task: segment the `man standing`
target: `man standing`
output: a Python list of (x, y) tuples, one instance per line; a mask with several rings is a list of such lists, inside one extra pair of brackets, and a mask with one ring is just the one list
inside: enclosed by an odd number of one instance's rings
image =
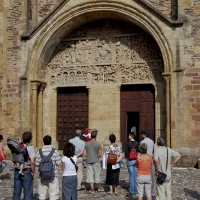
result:
[(25, 162), (23, 172), (24, 175), (23, 180), (21, 177), (19, 173), (20, 169), (16, 167), (14, 170), (14, 183), (13, 200), (20, 200), (21, 198), (21, 192), (23, 187), (24, 195), (24, 200), (32, 200), (33, 198), (33, 177), (35, 170), (35, 152), (33, 146), (31, 146), (32, 134), (31, 132), (27, 131), (28, 132), (24, 132), (22, 137), (24, 145), (25, 146), (28, 153), (28, 160), (29, 161)]
[(86, 144), (84, 152), (84, 155), (87, 156), (87, 182), (90, 183), (91, 189), (90, 191), (89, 189), (89, 193), (94, 194), (94, 183), (96, 183), (98, 187), (98, 192), (100, 192), (104, 191), (101, 187), (100, 183), (101, 167), (99, 158), (102, 156), (102, 149), (101, 144), (96, 141), (96, 139), (98, 131), (96, 129), (91, 132), (91, 140)]
[[(45, 200), (48, 195), (50, 200), (54, 200), (58, 199), (58, 174), (57, 165), (58, 167), (61, 163), (61, 158), (59, 152), (53, 148), (52, 149), (51, 142), (51, 137), (48, 135), (43, 138), (43, 140), (44, 146), (37, 152), (36, 157), (35, 165), (38, 167), (40, 166), (40, 172), (39, 170), (40, 176), (38, 189), (39, 199), (41, 200)], [(42, 170), (41, 172), (42, 165), (39, 165), (43, 162), (43, 159), (48, 157), (49, 156), (50, 156), (53, 166), (54, 173), (52, 178), (48, 179), (44, 177), (43, 179), (43, 177)], [(46, 162), (47, 164), (47, 159)]]
[[(147, 154), (152, 155), (152, 159), (153, 158), (154, 148), (154, 144), (153, 139), (152, 141), (149, 137), (150, 133), (148, 130), (143, 130), (141, 133), (142, 138), (143, 140), (139, 143), (143, 144), (141, 143), (146, 143), (147, 145)], [(155, 179), (153, 171), (153, 164), (151, 168), (152, 185), (152, 193), (153, 195), (154, 183), (154, 179)]]
[[(157, 140), (157, 142), (158, 148), (156, 148), (154, 156), (154, 160), (155, 170), (156, 175), (158, 175), (158, 172), (161, 172), (166, 174), (167, 176), (165, 181), (163, 184), (159, 184), (157, 183), (156, 187), (157, 191), (157, 195), (156, 200), (171, 200), (171, 170), (173, 166), (181, 157), (181, 155), (177, 152), (173, 150), (170, 148), (165, 147), (165, 142), (163, 138), (159, 137)], [(171, 159), (174, 158), (174, 159), (171, 163)]]
[(75, 154), (77, 157), (77, 167), (78, 165), (77, 178), (78, 179), (77, 182), (78, 182), (77, 186), (77, 190), (86, 189), (80, 184), (82, 184), (83, 176), (83, 155), (85, 147), (85, 144), (80, 138), (82, 134), (82, 131), (80, 130), (76, 130), (76, 137), (72, 139), (69, 140), (70, 144), (71, 142), (75, 147)]

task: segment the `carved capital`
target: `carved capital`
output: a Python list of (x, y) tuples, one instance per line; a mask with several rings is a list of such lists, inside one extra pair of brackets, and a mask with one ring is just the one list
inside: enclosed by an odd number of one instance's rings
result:
[(162, 73), (163, 76), (167, 84), (168, 83), (169, 83), (171, 78), (171, 74), (169, 73)]
[(44, 91), (45, 88), (47, 83), (45, 82), (41, 82), (38, 88), (40, 92), (41, 91)]
[(31, 83), (31, 89), (33, 90), (37, 90), (39, 85), (40, 85), (39, 81), (35, 80), (32, 80)]

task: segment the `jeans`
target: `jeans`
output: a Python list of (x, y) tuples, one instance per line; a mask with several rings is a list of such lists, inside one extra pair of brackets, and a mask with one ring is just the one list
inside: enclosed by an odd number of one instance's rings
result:
[(136, 180), (137, 168), (135, 166), (136, 161), (134, 160), (130, 160), (132, 161), (127, 160), (127, 166), (129, 174), (129, 184), (130, 182), (129, 192), (132, 194), (136, 194)]
[(24, 177), (22, 180), (19, 174), (19, 171), (15, 170), (14, 175), (14, 187), (13, 196), (12, 200), (20, 200), (22, 189), (23, 187), (24, 196), (24, 200), (32, 200), (33, 198), (33, 177), (31, 172), (27, 171), (23, 171), (24, 175)]

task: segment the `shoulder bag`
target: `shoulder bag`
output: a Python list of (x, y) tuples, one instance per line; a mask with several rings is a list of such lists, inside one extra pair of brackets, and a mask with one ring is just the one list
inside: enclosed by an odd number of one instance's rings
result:
[[(136, 151), (135, 147), (137, 144), (136, 140), (135, 143), (135, 144), (131, 149), (128, 156), (129, 160), (136, 160), (136, 159), (138, 155), (137, 151)], [(131, 141), (130, 144), (132, 147)]]
[[(158, 173), (157, 180), (158, 185), (159, 184), (163, 184), (165, 181), (167, 176), (168, 175), (164, 173), (159, 171)], [(167, 174), (168, 162), (168, 147), (167, 150), (167, 155), (166, 168), (166, 172)]]
[(117, 155), (113, 152), (111, 148), (109, 146), (110, 151), (108, 155), (107, 163), (108, 161), (108, 163), (113, 165), (117, 164)]

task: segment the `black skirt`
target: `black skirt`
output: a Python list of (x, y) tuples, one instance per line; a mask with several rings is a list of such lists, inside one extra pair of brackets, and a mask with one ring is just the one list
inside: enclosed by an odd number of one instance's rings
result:
[(106, 184), (109, 185), (114, 185), (118, 186), (119, 184), (119, 178), (120, 172), (120, 168), (118, 169), (114, 169), (113, 171), (112, 166), (112, 165), (108, 163), (107, 162), (107, 167), (106, 180)]

